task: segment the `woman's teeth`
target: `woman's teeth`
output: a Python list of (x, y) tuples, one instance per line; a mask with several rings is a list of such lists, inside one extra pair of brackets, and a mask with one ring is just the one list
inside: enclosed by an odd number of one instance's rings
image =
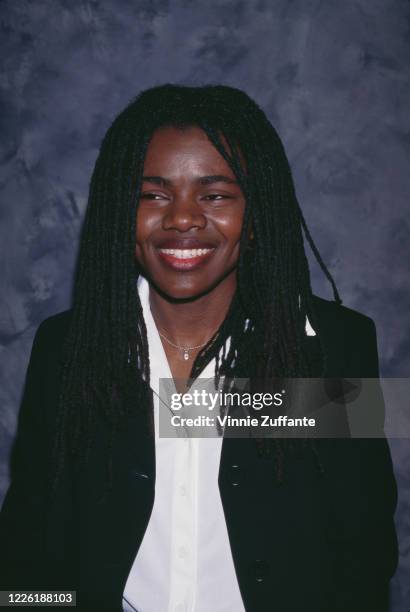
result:
[(160, 252), (181, 259), (188, 259), (198, 257), (207, 254), (214, 249), (208, 248), (202, 249), (159, 249)]

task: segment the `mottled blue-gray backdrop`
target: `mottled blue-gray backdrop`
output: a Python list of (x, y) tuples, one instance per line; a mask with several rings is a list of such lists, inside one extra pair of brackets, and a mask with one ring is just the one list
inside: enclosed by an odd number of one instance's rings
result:
[[(345, 304), (372, 316), (377, 323), (382, 375), (394, 377), (410, 376), (409, 310), (409, 217), (406, 210), (410, 191), (410, 123), (409, 110), (410, 6), (407, 0), (236, 0), (206, 1), (56, 0), (2, 0), (1, 8), (1, 243), (0, 346), (1, 353), (0, 500), (8, 483), (7, 459), (16, 426), (16, 417), (31, 343), (36, 326), (43, 318), (68, 306), (79, 232), (86, 204), (89, 178), (102, 136), (116, 114), (143, 88), (165, 82), (192, 84), (225, 83), (245, 89), (264, 108), (284, 140), (293, 169), (298, 195), (315, 239), (338, 284)], [(396, 517), (400, 538), (400, 568), (392, 584), (392, 611), (410, 612), (410, 527), (405, 517), (410, 513), (410, 441), (390, 440), (400, 494)], [(318, 268), (312, 263), (313, 286), (317, 294), (330, 298), (329, 288)]]

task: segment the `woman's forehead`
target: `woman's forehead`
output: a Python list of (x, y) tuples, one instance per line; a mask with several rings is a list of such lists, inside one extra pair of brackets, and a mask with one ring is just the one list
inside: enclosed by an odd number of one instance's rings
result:
[[(206, 164), (223, 167), (229, 172), (232, 173), (231, 167), (211, 140), (206, 132), (200, 125), (190, 124), (185, 126), (169, 125), (161, 126), (154, 131), (148, 145), (145, 157), (144, 166), (151, 165), (157, 165), (161, 163), (172, 163), (190, 165), (196, 161), (201, 161)], [(232, 151), (224, 134), (220, 131), (218, 135), (223, 148), (229, 156), (232, 156)], [(237, 150), (242, 167), (247, 167), (244, 158), (240, 150)]]

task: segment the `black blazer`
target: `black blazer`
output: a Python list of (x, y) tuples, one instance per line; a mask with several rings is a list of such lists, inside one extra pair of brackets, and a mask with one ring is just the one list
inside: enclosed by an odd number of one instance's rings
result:
[[(397, 493), (389, 449), (385, 439), (328, 439), (319, 441), (319, 450), (324, 472), (320, 474), (312, 450), (301, 451), (288, 460), (286, 480), (280, 486), (274, 485), (272, 459), (259, 458), (253, 440), (225, 438), (223, 442), (219, 476), (219, 485), (237, 577), (246, 610), (253, 612), (378, 612), (388, 611), (388, 583), (396, 568), (398, 556), (393, 516), (396, 508)], [(137, 409), (123, 424), (114, 447), (113, 492), (106, 501), (100, 502), (106, 476), (104, 470), (108, 433), (103, 423), (98, 428), (87, 468), (74, 478), (68, 464), (57, 496), (52, 504), (48, 501), (47, 480), (53, 436), (53, 423), (59, 390), (59, 356), (70, 318), (69, 311), (49, 318), (40, 325), (33, 344), (13, 457), (12, 482), (3, 505), (0, 521), (0, 589), (75, 589), (81, 610), (105, 610), (121, 612), (122, 595), (129, 572), (147, 526), (154, 500), (155, 480), (155, 447), (153, 438)], [(328, 356), (326, 375), (330, 377), (379, 377), (375, 326), (371, 319), (355, 311), (315, 296), (319, 326)], [(384, 409), (381, 396), (377, 396), (374, 408), (378, 412), (382, 428)], [(318, 337), (306, 337), (309, 350), (317, 350)]]

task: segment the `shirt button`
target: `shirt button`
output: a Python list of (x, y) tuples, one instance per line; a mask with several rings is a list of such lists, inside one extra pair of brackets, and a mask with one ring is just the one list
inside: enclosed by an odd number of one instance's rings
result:
[(182, 547), (178, 549), (178, 554), (180, 558), (185, 558), (187, 556), (187, 552), (186, 548)]
[(231, 486), (236, 487), (240, 485), (243, 479), (243, 475), (240, 468), (238, 464), (235, 464), (231, 465), (229, 477)]
[(182, 484), (179, 488), (180, 495), (182, 496), (186, 496), (187, 492), (186, 487), (183, 485)]
[(256, 582), (262, 582), (268, 577), (269, 573), (269, 563), (260, 559), (256, 559), (251, 565), (250, 569), (253, 576)]
[(139, 478), (146, 480), (149, 480), (150, 476), (145, 473), (141, 472), (135, 472), (135, 475)]

